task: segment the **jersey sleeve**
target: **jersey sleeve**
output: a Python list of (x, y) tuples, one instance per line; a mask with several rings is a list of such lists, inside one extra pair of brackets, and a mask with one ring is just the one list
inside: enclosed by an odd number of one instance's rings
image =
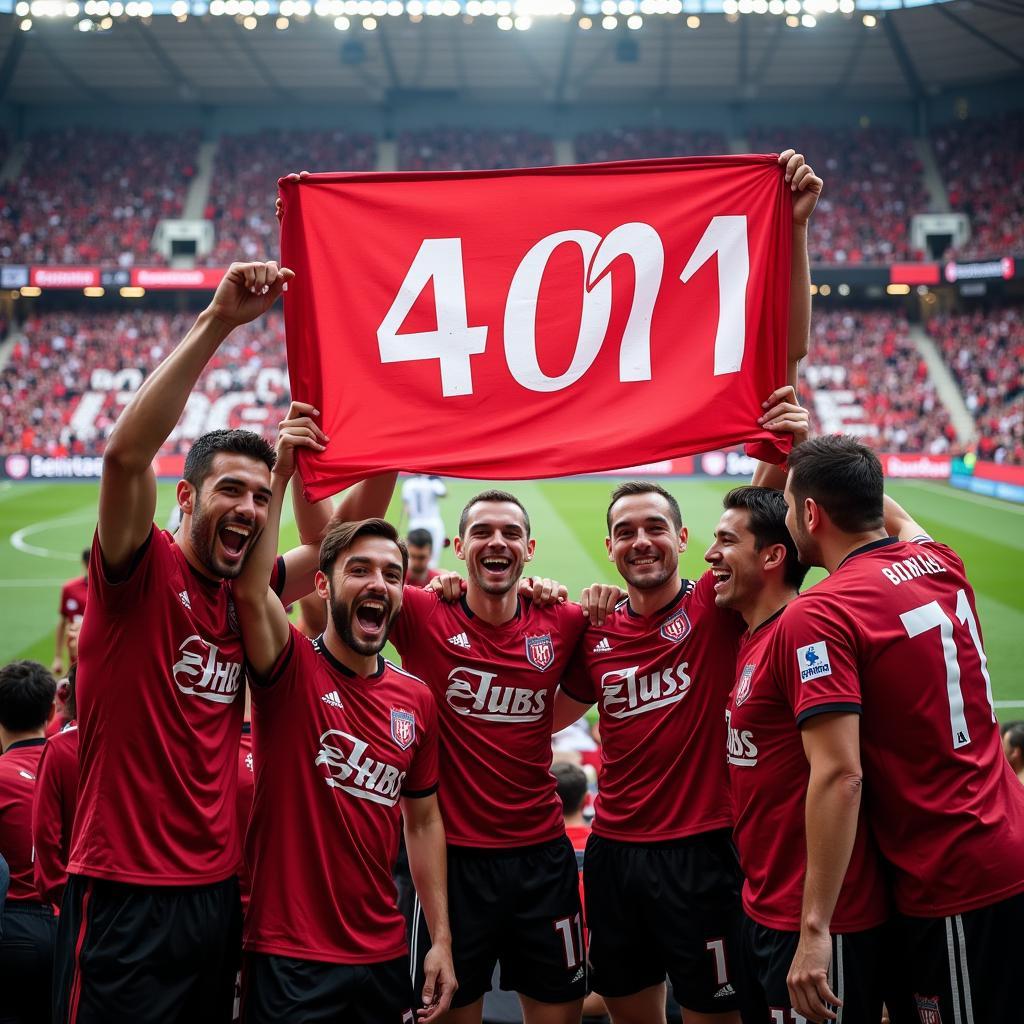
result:
[(782, 616), (773, 638), (770, 659), (774, 674), (790, 704), (798, 725), (817, 714), (840, 711), (860, 713), (862, 702), (856, 640), (845, 618), (826, 602), (798, 598), (789, 605)]
[(409, 798), (422, 798), (432, 795), (439, 787), (439, 731), (437, 709), (433, 698), (424, 686), (427, 696), (422, 709), (423, 720), (421, 731), (421, 739), (403, 785), (402, 796)]
[(63, 835), (63, 790), (59, 750), (49, 741), (43, 748), (38, 767), (32, 810), (32, 837), (34, 849), (34, 884), (43, 901), (59, 906), (66, 882), (66, 850), (71, 837)]
[(304, 666), (310, 656), (315, 658), (315, 654), (305, 637), (293, 624), (289, 624), (289, 637), (277, 660), (269, 672), (263, 677), (258, 676), (249, 669), (248, 675), (253, 684), (251, 691), (253, 701), (259, 702), (261, 695), (265, 696), (270, 690), (276, 693), (289, 690), (300, 676), (307, 670)]
[(390, 632), (389, 638), (399, 654), (404, 654), (418, 633), (422, 630), (427, 619), (436, 609), (440, 599), (432, 593), (411, 585), (406, 585), (403, 590), (403, 601), (402, 608)]
[(169, 570), (172, 555), (160, 530), (153, 524), (149, 535), (133, 557), (127, 574), (123, 579), (115, 581), (107, 577), (105, 560), (100, 544), (97, 530), (94, 536), (88, 570), (90, 594), (96, 595), (99, 601), (109, 607), (129, 607), (139, 604), (148, 590), (155, 584), (163, 566)]
[(582, 704), (593, 705), (597, 699), (596, 690), (586, 658), (586, 640), (585, 635), (581, 635), (560, 682), (560, 689), (570, 698)]
[(67, 620), (71, 619), (72, 615), (68, 607), (69, 593), (70, 588), (68, 584), (64, 584), (61, 589), (59, 613), (61, 617)]

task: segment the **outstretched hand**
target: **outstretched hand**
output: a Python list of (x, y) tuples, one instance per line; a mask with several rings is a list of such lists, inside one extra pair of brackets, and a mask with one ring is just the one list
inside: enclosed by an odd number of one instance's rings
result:
[(788, 149), (779, 155), (778, 163), (785, 168), (785, 179), (794, 194), (793, 201), (793, 220), (795, 224), (806, 225), (823, 190), (823, 180), (815, 174), (812, 167), (805, 162), (804, 156), (792, 149)]
[(291, 269), (279, 267), (275, 261), (264, 262), (232, 263), (218, 286), (208, 309), (215, 318), (233, 328), (255, 320), (270, 308), (295, 276)]
[(295, 472), (295, 449), (301, 447), (308, 448), (315, 452), (323, 452), (329, 439), (313, 419), (321, 414), (309, 403), (293, 401), (284, 420), (279, 423), (279, 432), (277, 442), (277, 461), (274, 468), (274, 473), (289, 479)]
[[(283, 218), (284, 208), (283, 200), (278, 194), (275, 205), (275, 216), (279, 221)], [(308, 177), (311, 172), (305, 171), (297, 172), (292, 172), (285, 176), (287, 180), (298, 181)]]
[(794, 446), (807, 440), (810, 430), (810, 420), (808, 411), (798, 403), (795, 389), (790, 384), (775, 390), (763, 404), (765, 411), (758, 419), (758, 424), (765, 429), (778, 433), (792, 433)]

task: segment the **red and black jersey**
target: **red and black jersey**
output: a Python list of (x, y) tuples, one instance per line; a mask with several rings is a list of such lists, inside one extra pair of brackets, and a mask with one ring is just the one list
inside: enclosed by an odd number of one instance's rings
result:
[(88, 592), (88, 577), (84, 576), (69, 580), (62, 587), (60, 601), (60, 616), (69, 623), (82, 618), (85, 610)]
[(11, 744), (0, 757), (0, 853), (7, 862), (10, 873), (10, 884), (7, 896), (8, 901), (38, 902), (41, 898), (35, 887), (33, 872), (32, 809), (38, 774), (38, 765), (46, 739), (40, 738), (19, 741)]
[[(736, 663), (736, 681), (727, 709), (729, 775), (736, 818), (734, 836), (745, 878), (742, 897), (747, 914), (762, 925), (780, 931), (800, 931), (806, 859), (805, 809), (809, 770), (789, 694), (772, 673), (768, 653), (782, 610), (743, 638)], [(841, 934), (863, 931), (880, 925), (887, 917), (887, 899), (877, 849), (869, 834), (862, 811), (851, 859), (832, 919), (832, 931)]]
[(407, 586), (401, 611), (390, 636), (406, 667), (428, 683), (437, 701), (441, 728), (441, 775), (444, 781), (439, 797), (449, 844), (482, 848), (513, 848), (550, 841), (564, 834), (561, 806), (550, 770), (554, 694), (584, 626), (584, 617), (578, 605), (560, 604), (542, 608), (520, 598), (514, 618), (496, 627), (475, 617), (465, 600), (449, 604), (429, 592)]
[[(103, 553), (96, 537), (90, 561), (90, 596), (83, 625), (76, 688), (80, 742), (79, 804), (73, 832), (69, 872), (133, 884), (196, 886), (224, 880), (236, 872), (242, 856), (236, 808), (238, 746), (243, 714), (244, 654), (228, 580), (212, 581), (192, 568), (172, 536), (154, 526), (127, 579), (113, 584), (105, 577)], [(274, 583), (279, 591), (284, 582), (283, 561), (279, 558)]]
[[(254, 761), (251, 722), (243, 722), (241, 738), (238, 755), (238, 777), (237, 808), (239, 835), (245, 836), (252, 807), (254, 792)], [(240, 892), (243, 910), (247, 909), (250, 895), (251, 881), (249, 869), (243, 855), (239, 872)]]
[(78, 748), (79, 740), (77, 724), (72, 722), (61, 731), (48, 739), (40, 757), (32, 818), (32, 831), (35, 850), (34, 880), (37, 891), (44, 900), (59, 907), (66, 882), (72, 830), (77, 801), (79, 771)]
[(601, 758), (593, 831), (599, 836), (622, 841), (649, 842), (678, 838), (733, 825), (724, 750), (726, 739), (724, 711), (733, 680), (737, 644), (745, 625), (737, 614), (716, 607), (710, 571), (696, 581), (683, 581), (675, 599), (651, 616), (640, 616), (623, 600), (602, 626), (588, 626), (562, 688), (569, 697), (584, 703), (598, 703), (600, 716)]
[(420, 580), (415, 580), (411, 578), (411, 570), (406, 572), (405, 585), (410, 587), (423, 588), (433, 579), (441, 575), (441, 570), (429, 566), (426, 571), (426, 575), (424, 579)]
[(438, 736), (436, 704), (428, 688), (418, 679), (380, 658), (374, 676), (360, 678), (333, 657), (320, 638), (311, 642), (293, 627), (288, 644), (265, 684), (252, 687), (255, 791), (245, 846), (251, 877), (251, 894), (245, 921), (244, 948), (255, 952), (337, 963), (381, 963), (407, 954), (405, 921), (397, 908), (392, 869), (397, 856), (401, 823), (400, 797), (429, 797), (438, 786)]
[(772, 671), (790, 696), (798, 721), (827, 710), (860, 710), (865, 812), (883, 857), (892, 865), (893, 894), (898, 910), (913, 917), (944, 917), (983, 907), (1024, 891), (1024, 791), (1003, 755), (973, 592), (960, 559), (949, 547), (924, 538), (911, 543), (888, 537), (854, 550), (828, 578), (790, 603), (777, 625), (771, 652)]

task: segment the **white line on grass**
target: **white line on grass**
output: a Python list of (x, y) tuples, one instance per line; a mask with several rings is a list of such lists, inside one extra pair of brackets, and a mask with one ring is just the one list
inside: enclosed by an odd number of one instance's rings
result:
[(999, 709), (1024, 707), (1024, 701), (994, 701), (993, 705), (995, 709)]
[(63, 586), (67, 579), (0, 579), (0, 588), (50, 588)]
[(1015, 504), (1004, 500), (977, 494), (948, 485), (909, 480), (898, 480), (900, 486), (905, 486), (934, 493), (939, 492), (946, 496), (952, 495), (977, 504), (1018, 515), (1024, 515), (1024, 506)]
[(67, 525), (76, 525), (84, 522), (95, 521), (96, 513), (94, 509), (74, 515), (46, 520), (21, 528), (10, 536), (10, 543), (15, 549), (24, 553), (39, 557), (63, 561), (81, 562), (81, 552), (72, 553), (30, 544), (25, 539), (41, 532)]

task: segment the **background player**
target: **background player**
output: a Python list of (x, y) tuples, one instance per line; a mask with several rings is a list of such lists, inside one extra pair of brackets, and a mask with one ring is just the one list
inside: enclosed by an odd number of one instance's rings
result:
[[(768, 650), (784, 607), (796, 597), (806, 573), (785, 524), (787, 507), (781, 491), (747, 485), (727, 493), (713, 543), (705, 555), (715, 579), (715, 603), (740, 613), (747, 626), (736, 661), (735, 680), (727, 711), (729, 776), (736, 819), (734, 835), (744, 875), (741, 984), (739, 988), (744, 1021), (792, 1020), (787, 978), (799, 937), (806, 848), (805, 817), (817, 817), (849, 774), (850, 751), (843, 741), (847, 714), (825, 705), (806, 713), (798, 727), (787, 682), (771, 673)], [(833, 920), (834, 989), (843, 1003), (843, 1021), (877, 1024), (881, 1016), (887, 902), (878, 855), (862, 817), (858, 820), (856, 840)]]
[(10, 882), (0, 917), (0, 1019), (11, 1024), (39, 1024), (49, 1021), (54, 939), (56, 927), (52, 906), (42, 901), (33, 880), (32, 806), (40, 757), (45, 743), (45, 728), (54, 713), (55, 682), (44, 666), (32, 661), (18, 661), (0, 668), (0, 854), (9, 866)]
[(409, 562), (409, 566), (406, 578), (406, 585), (424, 587), (434, 578), (440, 575), (440, 571), (434, 567), (433, 559), (434, 543), (431, 532), (424, 528), (420, 527), (409, 531), (406, 540)]
[[(455, 968), (460, 987), (446, 1020), (454, 1024), (478, 1024), (496, 960), (501, 964), (501, 987), (518, 991), (527, 1024), (573, 1024), (578, 1021), (586, 980), (576, 858), (565, 833), (551, 768), (552, 697), (583, 628), (580, 607), (561, 603), (542, 608), (516, 593), (524, 566), (535, 554), (528, 515), (518, 499), (504, 491), (486, 491), (472, 498), (462, 511), (454, 550), (467, 568), (466, 593), (450, 604), (434, 593), (408, 586), (392, 638), (405, 666), (429, 683), (440, 709), (442, 786), (439, 795), (448, 841), (448, 883)], [(413, 939), (423, 949), (429, 940), (422, 932)]]
[(1019, 780), (1024, 781), (1024, 722), (1017, 721), (1002, 724), (1000, 728), (1003, 744), (1003, 748), (1008, 762)]
[[(811, 707), (830, 707), (843, 727), (842, 744), (862, 759), (866, 816), (891, 873), (898, 928), (901, 974), (913, 1002), (899, 1009), (911, 1019), (980, 1022), (1011, 1020), (1020, 1015), (1016, 967), (1024, 953), (1024, 793), (1003, 756), (973, 593), (960, 558), (948, 547), (934, 541), (894, 502), (883, 507), (883, 476), (878, 457), (852, 437), (830, 436), (807, 441), (791, 452), (786, 490), (788, 525), (802, 562), (827, 568), (829, 577), (789, 604), (778, 624), (772, 647), (772, 668), (796, 695), (798, 721)], [(846, 767), (830, 801), (807, 819), (807, 867), (800, 942), (788, 980), (794, 1007), (808, 1018), (835, 1017), (825, 1004), (837, 1002), (826, 978), (830, 957), (830, 921), (854, 841), (862, 776)]]
[(439, 505), (439, 499), (447, 496), (447, 489), (440, 477), (421, 474), (411, 476), (403, 481), (401, 489), (404, 516), (407, 517), (409, 531), (424, 529), (431, 535), (432, 545), (429, 564), (432, 569), (437, 567), (442, 548), (446, 546), (447, 536)]
[(80, 622), (84, 614), (88, 590), (88, 568), (90, 552), (86, 548), (82, 553), (82, 562), (87, 574), (69, 580), (63, 584), (60, 598), (59, 615), (55, 639), (55, 653), (51, 671), (58, 678), (64, 674), (65, 666), (72, 662), (65, 660), (66, 631), (72, 623)]

